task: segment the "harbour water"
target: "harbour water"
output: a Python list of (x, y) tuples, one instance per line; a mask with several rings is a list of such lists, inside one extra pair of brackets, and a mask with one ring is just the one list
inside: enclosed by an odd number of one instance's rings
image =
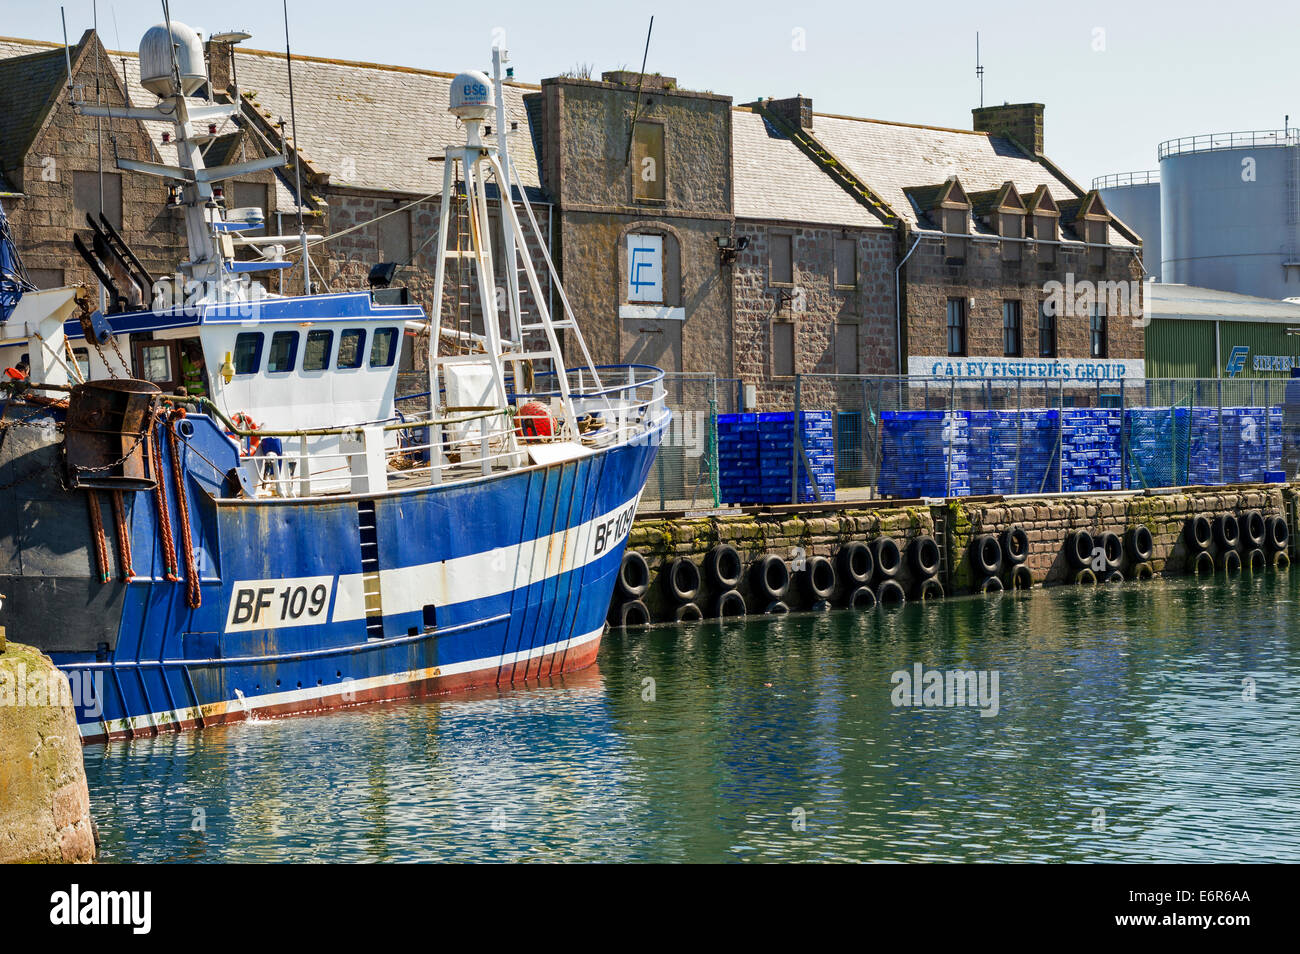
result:
[[(518, 860), (771, 861), (1297, 861), (1300, 850), (1300, 572), (1206, 582), (1176, 580), (1093, 589), (1063, 588), (911, 606), (893, 612), (835, 613), (609, 634), (595, 668), (546, 686), (376, 707), (87, 747), (86, 766), (106, 861)], [(899, 706), (898, 674), (917, 668), (997, 674), (996, 706)]]

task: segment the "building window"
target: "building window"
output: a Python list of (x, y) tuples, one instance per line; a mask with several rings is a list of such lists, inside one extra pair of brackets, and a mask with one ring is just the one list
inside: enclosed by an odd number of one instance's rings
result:
[(336, 365), (337, 369), (355, 369), (361, 366), (364, 353), (365, 333), (364, 329), (350, 329), (342, 332)]
[(628, 271), (627, 302), (664, 304), (664, 236), (632, 233), (627, 236)]
[(964, 261), (965, 256), (966, 240), (962, 236), (968, 233), (968, 225), (969, 215), (965, 209), (949, 209), (942, 212), (943, 229), (945, 233), (945, 258), (956, 261)]
[(795, 325), (791, 322), (772, 322), (772, 372), (774, 376), (793, 376), (795, 372)]
[(263, 340), (263, 334), (259, 332), (246, 332), (237, 335), (234, 349), (233, 364), (237, 375), (255, 374), (259, 371)]
[(326, 329), (316, 329), (308, 332), (304, 356), (303, 371), (320, 371), (328, 369), (332, 347), (333, 331)]
[(409, 209), (398, 213), (388, 215), (378, 221), (378, 239), (381, 261), (408, 264), (411, 259), (411, 217)]
[(375, 331), (372, 340), (370, 356), (370, 367), (375, 368), (391, 367), (394, 362), (396, 354), (396, 347), (398, 332), (396, 328), (383, 328)]
[(769, 238), (769, 283), (774, 284), (793, 284), (792, 238), (791, 234), (771, 234)]
[(1056, 316), (1049, 308), (1049, 304), (1045, 301), (1039, 303), (1039, 356), (1046, 358), (1055, 358), (1057, 354), (1057, 333)]
[(837, 325), (835, 359), (835, 372), (841, 374), (858, 374), (859, 325), (844, 323)]
[(1101, 359), (1108, 357), (1107, 331), (1107, 319), (1103, 305), (1096, 304), (1091, 308), (1090, 325), (1091, 357)]
[(1002, 236), (1009, 240), (1002, 243), (1004, 260), (1018, 263), (1021, 259), (1022, 242), (1024, 217), (1018, 214), (1010, 213), (1001, 213)]
[[(101, 206), (99, 189), (101, 177), (98, 172), (74, 172), (73, 179), (74, 207), (76, 214), (75, 228), (83, 227), (85, 216), (89, 213), (97, 222)], [(103, 190), (103, 200), (102, 205), (105, 218), (119, 231), (123, 229), (122, 214), (122, 182), (120, 174), (104, 172), (102, 176)]]
[(665, 196), (664, 141), (664, 124), (656, 122), (636, 122), (634, 126), (632, 150), (633, 194), (638, 201), (663, 201)]
[(1005, 300), (1003, 304), (1003, 324), (1004, 356), (1017, 357), (1022, 354), (1022, 319), (1021, 302), (1013, 300)]
[(298, 340), (298, 332), (288, 331), (279, 331), (272, 335), (267, 368), (268, 373), (286, 373), (294, 370)]
[(37, 289), (50, 289), (64, 287), (64, 269), (27, 268), (28, 276)]
[(965, 298), (948, 298), (947, 303), (947, 353), (951, 356), (964, 356), (967, 352), (967, 303)]
[(1108, 227), (1106, 221), (1094, 220), (1088, 220), (1086, 224), (1085, 232), (1087, 241), (1089, 245), (1089, 264), (1095, 267), (1104, 268), (1106, 261), (1106, 249), (1105, 245), (1108, 235)]
[(837, 287), (845, 288), (857, 286), (857, 243), (854, 239), (846, 238), (837, 238), (835, 242), (835, 283)]

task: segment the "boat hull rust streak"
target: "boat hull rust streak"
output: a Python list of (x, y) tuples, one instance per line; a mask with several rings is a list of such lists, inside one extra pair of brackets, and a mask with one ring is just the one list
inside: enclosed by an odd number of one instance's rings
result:
[[(426, 486), (376, 496), (294, 500), (229, 500), (191, 491), (189, 505), (199, 559), (202, 603), (196, 610), (187, 606), (184, 583), (165, 583), (149, 494), (129, 495), (132, 547), (140, 575), (127, 584), (115, 644), (106, 652), (50, 652), (56, 664), (82, 685), (99, 685), (99, 695), (82, 699), (77, 711), (83, 742), (103, 741), (473, 688), (520, 684), (583, 668), (595, 659), (632, 518), (662, 432), (661, 428), (638, 442), (619, 445), (573, 460), (506, 473), (466, 485)], [(373, 502), (384, 638), (373, 638), (364, 595), (358, 503)]]

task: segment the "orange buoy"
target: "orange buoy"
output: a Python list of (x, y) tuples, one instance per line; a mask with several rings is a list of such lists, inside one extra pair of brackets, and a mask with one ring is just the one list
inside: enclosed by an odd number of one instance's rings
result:
[(555, 421), (548, 407), (543, 403), (536, 401), (530, 401), (517, 407), (516, 422), (516, 432), (526, 442), (536, 441), (553, 437), (555, 433)]

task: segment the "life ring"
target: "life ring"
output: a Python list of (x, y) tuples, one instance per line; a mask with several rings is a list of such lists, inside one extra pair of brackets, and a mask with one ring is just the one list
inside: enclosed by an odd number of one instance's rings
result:
[[(246, 412), (238, 411), (231, 418), (231, 422), (239, 430), (255, 432), (259, 427)], [(255, 455), (260, 445), (261, 439), (255, 433), (248, 437), (247, 456)], [(229, 436), (238, 443), (242, 443), (240, 435), (228, 432)]]

